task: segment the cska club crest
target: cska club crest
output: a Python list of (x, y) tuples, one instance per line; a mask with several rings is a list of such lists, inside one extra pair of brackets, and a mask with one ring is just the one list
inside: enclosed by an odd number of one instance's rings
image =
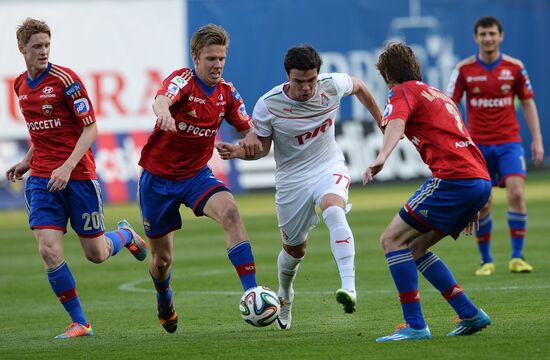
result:
[(43, 114), (48, 116), (52, 114), (53, 112), (53, 106), (50, 104), (46, 104), (48, 103), (44, 104), (43, 103), (42, 108)]

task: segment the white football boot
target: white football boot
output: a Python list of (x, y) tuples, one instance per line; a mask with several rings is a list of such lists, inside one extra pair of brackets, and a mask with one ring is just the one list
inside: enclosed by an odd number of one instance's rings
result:
[(291, 312), (293, 297), (288, 301), (279, 296), (280, 305), (281, 305), (280, 313), (275, 322), (276, 327), (281, 330), (286, 330), (290, 329), (292, 317)]
[(344, 311), (346, 313), (353, 313), (355, 310), (357, 302), (357, 295), (355, 291), (352, 291), (341, 288), (342, 289), (338, 289), (335, 293), (336, 301), (341, 304), (343, 305)]

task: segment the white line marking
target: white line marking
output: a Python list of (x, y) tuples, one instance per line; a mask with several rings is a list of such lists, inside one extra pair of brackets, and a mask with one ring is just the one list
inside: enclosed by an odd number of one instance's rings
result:
[[(122, 291), (145, 293), (156, 293), (150, 278), (146, 278), (123, 283), (117, 288)], [(485, 287), (465, 287), (466, 293), (478, 291), (517, 291), (550, 289), (550, 284), (546, 285), (520, 286)], [(207, 290), (201, 291), (181, 290), (177, 292), (173, 290), (173, 295), (177, 294), (194, 295), (241, 295), (243, 291), (225, 291)], [(186, 278), (207, 277), (221, 274), (230, 273), (226, 270), (214, 270), (206, 272), (186, 274), (182, 276), (172, 276), (172, 278)], [(359, 294), (393, 294), (397, 290), (379, 289), (357, 290)], [(301, 291), (297, 290), (296, 294), (313, 295), (333, 295), (335, 291)], [(436, 291), (434, 288), (430, 288), (422, 291)], [(138, 286), (142, 284), (148, 284), (147, 288)]]

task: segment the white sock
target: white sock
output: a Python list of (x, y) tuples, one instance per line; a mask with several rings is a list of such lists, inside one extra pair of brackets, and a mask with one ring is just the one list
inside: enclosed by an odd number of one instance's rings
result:
[(300, 264), (303, 258), (295, 258), (290, 255), (283, 249), (282, 249), (278, 257), (278, 273), (279, 285), (278, 296), (282, 297), (285, 301), (290, 302), (294, 295), (293, 283)]
[(330, 242), (333, 255), (337, 264), (340, 275), (343, 288), (350, 291), (355, 291), (355, 277), (354, 260), (355, 256), (354, 241), (353, 235), (346, 218), (344, 209), (337, 206), (331, 206), (323, 211), (322, 215), (330, 234)]

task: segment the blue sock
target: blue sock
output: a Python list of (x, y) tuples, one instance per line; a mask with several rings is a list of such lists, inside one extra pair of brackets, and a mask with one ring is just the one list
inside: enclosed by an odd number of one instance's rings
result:
[(493, 262), (491, 251), (491, 240), (492, 222), (492, 218), (490, 213), (485, 217), (479, 219), (479, 228), (476, 232), (476, 236), (478, 247), (481, 257), (483, 263), (488, 263)]
[(86, 318), (76, 291), (75, 281), (69, 268), (64, 260), (63, 263), (56, 267), (47, 270), (47, 277), (52, 289), (70, 316), (72, 321), (86, 326), (88, 323)]
[(125, 229), (120, 230), (112, 231), (105, 233), (106, 238), (110, 240), (112, 244), (111, 256), (115, 255), (121, 250), (123, 246), (127, 246), (131, 243), (133, 235), (129, 230)]
[(519, 213), (508, 211), (508, 223), (510, 230), (511, 241), (512, 247), (512, 258), (523, 258), (523, 250), (526, 233), (527, 217), (527, 213)]
[(157, 292), (157, 300), (160, 306), (166, 309), (169, 307), (172, 301), (172, 292), (170, 284), (171, 278), (171, 274), (164, 280), (160, 281), (155, 278), (152, 274), (150, 274)]
[(417, 268), (423, 275), (443, 296), (454, 309), (461, 319), (468, 319), (473, 317), (477, 314), (478, 310), (465, 293), (455, 279), (450, 270), (443, 261), (430, 251), (428, 253), (416, 261)]
[(251, 247), (249, 241), (244, 241), (227, 250), (228, 257), (235, 268), (245, 291), (249, 289), (257, 286), (256, 279), (256, 269)]
[(416, 266), (411, 253), (410, 249), (403, 249), (390, 252), (385, 255), (390, 271), (398, 291), (404, 316), (405, 321), (412, 329), (424, 329), (426, 326), (422, 312), (420, 302), (420, 298), (418, 292), (418, 276)]

